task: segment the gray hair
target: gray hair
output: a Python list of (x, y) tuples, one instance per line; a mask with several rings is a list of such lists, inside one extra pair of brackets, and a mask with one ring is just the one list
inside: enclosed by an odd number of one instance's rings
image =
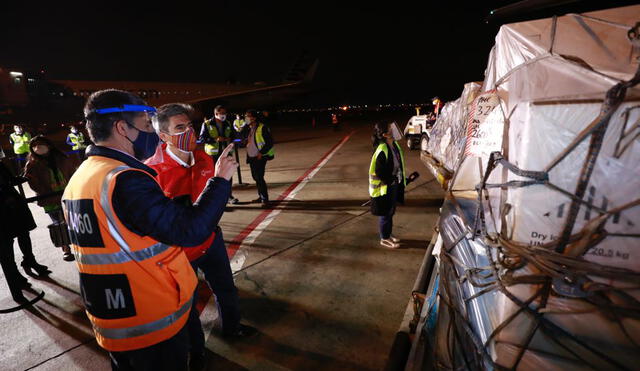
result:
[(191, 118), (194, 110), (192, 106), (188, 104), (180, 103), (171, 103), (160, 106), (157, 110), (157, 114), (153, 118), (152, 122), (155, 130), (158, 134), (161, 132), (167, 133), (169, 126), (169, 119), (174, 116), (182, 115), (182, 114), (186, 115)]

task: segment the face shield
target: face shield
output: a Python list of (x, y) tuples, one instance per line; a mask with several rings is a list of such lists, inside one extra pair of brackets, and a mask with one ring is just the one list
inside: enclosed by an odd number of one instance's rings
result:
[(397, 123), (395, 122), (391, 122), (393, 123), (389, 124), (389, 134), (391, 134), (393, 139), (393, 140), (397, 141), (402, 139), (402, 134), (398, 127)]
[(141, 113), (134, 118), (133, 123), (127, 120), (127, 124), (138, 131), (138, 135), (135, 140), (128, 139), (133, 145), (134, 155), (138, 160), (143, 161), (153, 155), (159, 143), (159, 138), (155, 131), (152, 123), (156, 115), (156, 110), (154, 107), (142, 105), (125, 105), (118, 107), (104, 108), (95, 110), (95, 114), (105, 114), (125, 112)]
[(143, 105), (122, 105), (124, 106), (107, 108), (97, 109), (94, 112), (97, 114), (104, 114), (124, 112), (140, 112), (144, 113), (146, 118), (151, 122), (156, 115), (157, 111), (154, 107)]

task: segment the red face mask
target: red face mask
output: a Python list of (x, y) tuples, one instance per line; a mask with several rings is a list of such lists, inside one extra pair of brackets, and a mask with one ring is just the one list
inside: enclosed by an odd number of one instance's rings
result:
[(174, 146), (181, 150), (185, 152), (189, 152), (193, 151), (196, 147), (197, 143), (196, 142), (196, 136), (193, 127), (189, 127), (188, 129), (181, 133), (172, 135), (170, 141)]

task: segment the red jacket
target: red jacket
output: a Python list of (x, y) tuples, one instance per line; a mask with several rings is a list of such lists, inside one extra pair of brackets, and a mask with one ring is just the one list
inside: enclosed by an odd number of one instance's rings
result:
[[(167, 197), (172, 198), (184, 196), (189, 196), (188, 200), (193, 204), (206, 186), (208, 179), (214, 176), (215, 168), (212, 158), (203, 151), (199, 150), (192, 151), (196, 161), (193, 166), (188, 168), (182, 166), (166, 153), (166, 143), (158, 147), (155, 154), (144, 163), (153, 169), (158, 173), (156, 179)], [(212, 244), (215, 236), (215, 231), (211, 235), (203, 244), (193, 247), (183, 248), (189, 260), (192, 261), (202, 256)]]

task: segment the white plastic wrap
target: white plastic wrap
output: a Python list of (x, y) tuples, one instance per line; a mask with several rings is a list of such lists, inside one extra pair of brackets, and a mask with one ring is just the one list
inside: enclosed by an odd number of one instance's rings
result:
[[(489, 57), (483, 91), (495, 91), (500, 101), (499, 111), (507, 128), (500, 144), (505, 158), (522, 170), (542, 171), (590, 124), (598, 117), (606, 91), (619, 81), (630, 79), (638, 68), (638, 52), (627, 39), (627, 31), (640, 20), (640, 5), (621, 8), (541, 20), (502, 26), (496, 38), (496, 44)], [(625, 101), (616, 111), (611, 119), (583, 200), (605, 210), (610, 210), (640, 198), (640, 140), (636, 136), (640, 130), (636, 125), (640, 119), (640, 87), (628, 89)], [(563, 229), (572, 198), (542, 184), (518, 188), (490, 188), (484, 201), (487, 233), (531, 245), (540, 245), (558, 238)], [(636, 343), (640, 343), (640, 321), (628, 318), (622, 320), (622, 326), (604, 315), (598, 308), (579, 300), (551, 295), (545, 317), (594, 348), (630, 368), (638, 367), (640, 353), (622, 331), (623, 326)], [(587, 365), (537, 331), (517, 369), (559, 369), (604, 368), (612, 366), (583, 348), (569, 345)], [(583, 256), (584, 260), (640, 272), (640, 238), (608, 236)], [(519, 350), (514, 344), (525, 344), (529, 328), (535, 323), (531, 315), (522, 313), (488, 345), (493, 360), (505, 367), (511, 367)], [(452, 190), (473, 190), (486, 170), (488, 155), (494, 144), (484, 151), (478, 141), (478, 146), (470, 149), (455, 170)], [(549, 172), (549, 182), (573, 194), (589, 147), (590, 136)], [(640, 235), (640, 207), (634, 207), (609, 218), (604, 228), (608, 233)], [(494, 305), (486, 312), (494, 329), (520, 308), (503, 294), (492, 294)], [(497, 184), (530, 179), (517, 176), (498, 165), (487, 182)], [(583, 204), (572, 232), (577, 233), (599, 213)], [(537, 285), (521, 284), (508, 288), (512, 294), (524, 301), (538, 289)], [(606, 284), (628, 288), (628, 283), (606, 280)], [(640, 290), (627, 290), (626, 293), (640, 300)], [(535, 273), (528, 265), (515, 275)], [(487, 324), (471, 323), (472, 327), (480, 329)], [(600, 278), (590, 277), (596, 281), (605, 282)]]
[(564, 56), (580, 63), (584, 62), (595, 72), (621, 80), (628, 80), (634, 75), (637, 65), (638, 51), (633, 49), (627, 39), (627, 32), (638, 20), (639, 6), (630, 6), (586, 13), (579, 15), (565, 15), (557, 18), (554, 34), (554, 22), (552, 18), (509, 24), (501, 27), (496, 37), (496, 41), (486, 70), (483, 91), (494, 89), (497, 82), (518, 67), (534, 59), (548, 55), (550, 50), (555, 55)]
[(428, 151), (432, 156), (445, 166), (447, 170), (452, 171), (458, 167), (460, 161), (461, 155), (466, 143), (467, 117), (470, 105), (479, 91), (481, 86), (480, 83), (473, 82), (465, 84), (461, 97), (452, 102), (448, 102), (443, 108), (436, 122), (430, 131), (430, 139), (428, 145)]

